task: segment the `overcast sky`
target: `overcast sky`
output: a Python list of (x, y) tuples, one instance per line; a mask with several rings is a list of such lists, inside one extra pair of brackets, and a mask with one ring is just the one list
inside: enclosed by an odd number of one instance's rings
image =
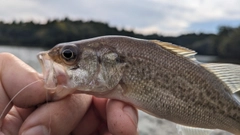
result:
[(0, 0), (0, 20), (10, 22), (14, 20), (18, 20), (26, 21), (33, 20), (37, 22), (46, 22), (47, 19), (62, 18), (68, 17), (71, 19), (94, 20), (108, 23), (112, 26), (117, 26), (115, 27), (134, 30), (135, 32), (147, 34), (156, 33), (166, 35), (177, 35), (192, 32), (201, 32), (212, 33), (217, 32), (218, 26), (227, 25), (235, 27), (240, 25), (240, 0), (84, 0), (86, 1), (80, 0)]

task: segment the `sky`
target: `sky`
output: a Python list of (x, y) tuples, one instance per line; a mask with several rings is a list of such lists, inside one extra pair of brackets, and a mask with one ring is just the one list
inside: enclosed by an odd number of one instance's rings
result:
[(107, 23), (112, 26), (122, 29), (132, 30), (135, 32), (145, 34), (150, 34), (155, 33), (168, 36), (177, 36), (177, 35), (195, 32), (198, 33), (202, 32), (207, 33), (217, 33), (219, 26), (230, 26), (235, 27), (240, 26), (240, 0), (167, 0), (0, 0), (0, 21), (11, 22), (14, 20), (19, 21), (31, 21), (43, 23), (50, 19), (62, 19), (67, 17), (74, 20), (78, 20), (80, 19), (86, 21), (93, 20)]

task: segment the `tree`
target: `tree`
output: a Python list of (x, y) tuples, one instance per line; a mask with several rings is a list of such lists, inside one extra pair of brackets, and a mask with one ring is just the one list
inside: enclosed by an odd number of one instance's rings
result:
[(222, 38), (218, 48), (219, 56), (224, 57), (236, 58), (240, 58), (240, 37), (239, 39), (240, 35), (240, 27), (233, 30), (229, 30), (223, 32), (226, 33), (223, 35), (227, 35), (225, 37), (221, 36)]

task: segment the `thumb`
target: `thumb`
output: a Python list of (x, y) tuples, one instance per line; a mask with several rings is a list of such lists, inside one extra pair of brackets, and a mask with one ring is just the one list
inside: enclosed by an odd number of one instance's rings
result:
[(122, 102), (115, 100), (110, 100), (107, 105), (107, 121), (109, 132), (113, 134), (124, 135), (136, 135), (137, 133), (138, 114), (136, 109), (132, 106)]

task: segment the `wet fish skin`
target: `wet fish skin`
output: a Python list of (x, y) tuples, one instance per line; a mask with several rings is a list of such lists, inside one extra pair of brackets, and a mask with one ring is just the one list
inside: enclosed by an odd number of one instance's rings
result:
[[(182, 125), (196, 127), (211, 129), (222, 129), (238, 135), (240, 134), (240, 107), (239, 103), (232, 95), (230, 88), (220, 79), (214, 74), (208, 70), (198, 62), (193, 60), (191, 50), (187, 51), (189, 54), (182, 55), (160, 45), (166, 43), (151, 41), (119, 36), (104, 36), (106, 37), (95, 38), (91, 39), (60, 44), (49, 51), (49, 55), (55, 62), (67, 67), (67, 73), (70, 78), (70, 86), (79, 90), (79, 92), (86, 93), (101, 97), (117, 99), (131, 104), (142, 110), (159, 118), (163, 118)], [(77, 58), (70, 64), (65, 62), (58, 51), (63, 51), (65, 46), (73, 45), (77, 50)], [(59, 53), (51, 53), (55, 50)]]

